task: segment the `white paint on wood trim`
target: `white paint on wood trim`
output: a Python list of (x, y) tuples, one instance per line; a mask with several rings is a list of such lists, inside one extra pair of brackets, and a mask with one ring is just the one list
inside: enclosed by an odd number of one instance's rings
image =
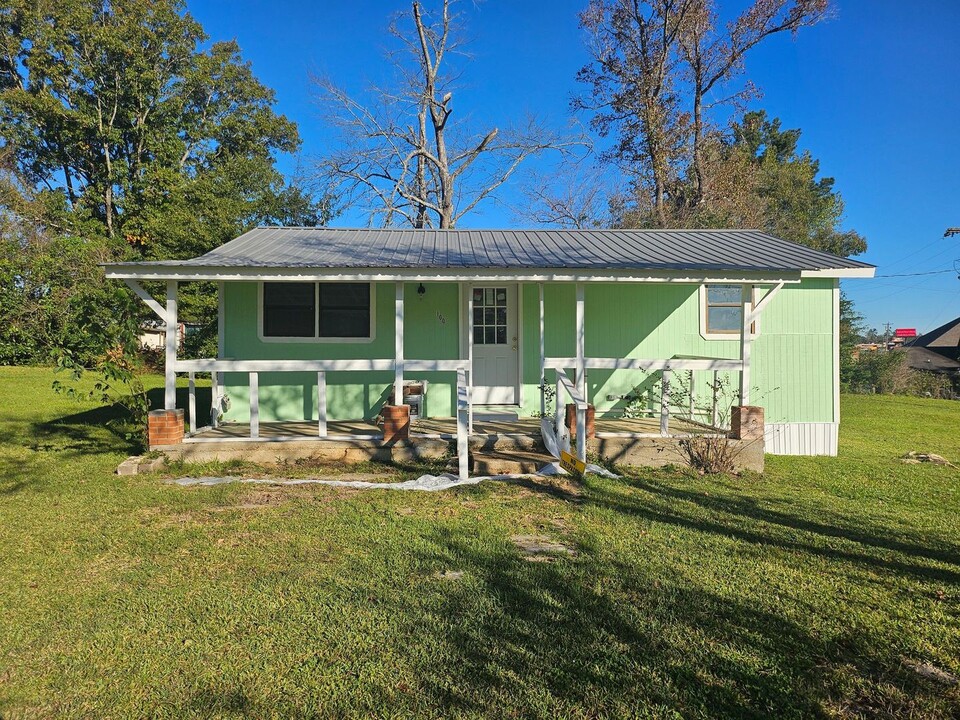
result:
[(586, 383), (585, 350), (585, 288), (583, 283), (577, 283), (575, 293), (575, 329), (576, 335), (575, 344), (576, 348), (575, 383), (582, 396), (587, 398)]
[(545, 319), (544, 296), (544, 287), (543, 283), (538, 283), (539, 331), (539, 373), (540, 395), (540, 411), (543, 418), (546, 414), (545, 368)]
[[(660, 359), (626, 358), (585, 358), (585, 368), (590, 369), (615, 370), (636, 370), (651, 371), (667, 369), (678, 370), (739, 370), (742, 362), (738, 359), (704, 358), (682, 358)], [(560, 358), (550, 357), (545, 360), (547, 369), (563, 369), (576, 367), (577, 358)]]
[(318, 437), (323, 438), (327, 437), (327, 391), (325, 373), (321, 371), (317, 373), (317, 392), (318, 414)]
[(166, 314), (165, 359), (165, 409), (170, 410), (176, 409), (176, 367), (179, 336), (177, 319), (178, 315), (177, 286), (177, 280), (168, 280), (166, 284)]
[(191, 371), (188, 375), (188, 403), (189, 425), (191, 433), (196, 433), (197, 429), (196, 410), (196, 390), (195, 373)]
[(125, 284), (139, 297), (143, 300), (154, 313), (166, 324), (166, 309), (145, 290), (135, 279), (124, 279)]
[(740, 376), (739, 401), (740, 405), (749, 405), (751, 375), (750, 371), (751, 345), (752, 336), (751, 327), (753, 318), (752, 287), (744, 285), (742, 289), (742, 319), (740, 333), (740, 357), (741, 361)]
[(835, 280), (833, 290), (833, 334), (832, 338), (833, 344), (833, 376), (832, 380), (833, 400), (833, 421), (838, 424), (840, 420), (840, 307), (840, 291), (839, 280)]
[(404, 368), (403, 362), (404, 354), (404, 282), (395, 282), (395, 350), (394, 405), (403, 405), (403, 390)]
[(251, 439), (255, 439), (259, 438), (259, 373), (255, 371), (249, 373), (249, 397), (250, 435)]
[[(609, 270), (599, 273), (580, 270), (509, 268), (435, 268), (426, 273), (420, 268), (399, 269), (375, 268), (359, 270), (351, 268), (286, 268), (182, 266), (120, 264), (106, 265), (106, 278), (125, 279), (197, 281), (292, 281), (318, 282), (322, 281), (345, 282), (480, 282), (485, 283), (508, 282), (636, 282), (760, 284), (774, 284), (779, 282), (798, 283), (805, 274), (800, 272), (728, 271), (699, 272), (695, 270), (645, 270), (641, 269)], [(819, 277), (870, 277), (873, 271), (871, 267), (870, 275), (841, 273)]]
[(457, 435), (458, 475), (461, 480), (466, 480), (469, 476), (469, 419), (470, 407), (468, 382), (466, 369), (461, 368), (457, 373)]

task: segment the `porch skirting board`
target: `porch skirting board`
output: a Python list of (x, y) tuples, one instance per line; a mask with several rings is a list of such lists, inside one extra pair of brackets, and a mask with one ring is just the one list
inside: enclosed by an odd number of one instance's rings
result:
[(770, 454), (781, 455), (818, 455), (837, 456), (839, 423), (825, 422), (802, 422), (800, 423), (768, 423), (765, 428), (765, 451)]

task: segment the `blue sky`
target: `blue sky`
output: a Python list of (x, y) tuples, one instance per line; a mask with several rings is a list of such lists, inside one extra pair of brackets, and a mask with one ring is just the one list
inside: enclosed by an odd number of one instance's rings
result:
[[(871, 325), (930, 329), (960, 314), (960, 284), (952, 264), (960, 255), (960, 237), (942, 239), (946, 226), (960, 226), (960, 94), (958, 90), (960, 1), (934, 0), (914, 4), (888, 0), (836, 0), (836, 17), (795, 37), (779, 37), (756, 49), (747, 62), (748, 76), (764, 91), (756, 105), (781, 118), (785, 127), (802, 128), (801, 145), (821, 161), (822, 173), (833, 177), (846, 203), (846, 225), (866, 235), (870, 249), (861, 259), (878, 265), (878, 276), (943, 271), (937, 274), (845, 281), (844, 287)], [(283, 0), (188, 0), (188, 8), (214, 40), (236, 39), (260, 80), (277, 91), (278, 110), (298, 122), (304, 141), (302, 157), (283, 159), (283, 170), (290, 172), (324, 151), (324, 132), (310, 79), (311, 74), (328, 74), (345, 87), (358, 89), (381, 74), (388, 18), (410, 4), (404, 0)], [(458, 110), (470, 114), (477, 123), (503, 126), (531, 111), (561, 127), (569, 119), (568, 100), (578, 88), (573, 76), (587, 60), (576, 16), (587, 0), (487, 0), (481, 4), (465, 3), (472, 53), (455, 99)], [(459, 223), (465, 227), (506, 227), (514, 223), (509, 209), (489, 202), (478, 214)], [(338, 218), (336, 225), (362, 224), (364, 218), (348, 215)], [(724, 8), (739, 7), (743, 2), (719, 1)], [(508, 202), (516, 187), (507, 187), (503, 195)]]

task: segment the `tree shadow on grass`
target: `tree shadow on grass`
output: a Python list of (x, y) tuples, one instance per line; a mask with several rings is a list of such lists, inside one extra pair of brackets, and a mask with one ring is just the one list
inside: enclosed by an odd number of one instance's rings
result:
[[(527, 709), (522, 716), (809, 718), (836, 716), (838, 708), (849, 701), (849, 675), (856, 675), (866, 702), (877, 702), (911, 716), (950, 717), (958, 700), (903, 668), (895, 650), (855, 628), (828, 640), (809, 625), (765, 608), (757, 599), (698, 584), (693, 579), (660, 575), (640, 560), (628, 563), (614, 552), (597, 555), (582, 549), (579, 556), (538, 563), (523, 559), (511, 543), (480, 540), (458, 531), (439, 528), (430, 535), (422, 560), (427, 566), (462, 571), (466, 579), (428, 600), (431, 614), (451, 619), (439, 639), (441, 663), (421, 669), (421, 684), (432, 706), (450, 708), (450, 714), (498, 714), (501, 705)], [(851, 713), (849, 717), (882, 717), (889, 715)]]
[(522, 559), (510, 546), (492, 548), (450, 533), (438, 533), (432, 538), (437, 553), (426, 560), (462, 570), (475, 582), (447, 596), (441, 612), (460, 619), (444, 639), (444, 678), (426, 670), (424, 681), (434, 703), (457, 713), (491, 713), (504, 701), (530, 709), (530, 717), (637, 715), (643, 707), (653, 716), (671, 716), (674, 710), (685, 716), (767, 718), (775, 708), (780, 716), (823, 717), (826, 698), (814, 680), (819, 644), (805, 629), (782, 617), (668, 580), (639, 576), (635, 568), (600, 563), (592, 558), (533, 563)]
[[(624, 480), (632, 487), (646, 492), (664, 502), (645, 502), (641, 496), (615, 493), (598, 486), (591, 491), (591, 502), (603, 508), (657, 522), (665, 523), (734, 538), (751, 543), (774, 546), (869, 566), (875, 569), (907, 574), (921, 579), (952, 583), (960, 582), (960, 551), (952, 547), (941, 550), (916, 542), (906, 542), (851, 526), (829, 525), (794, 516), (787, 513), (762, 507), (749, 497), (735, 497), (684, 490), (649, 479), (642, 479), (634, 476)], [(805, 537), (841, 539), (867, 547), (865, 552), (838, 548), (826, 543), (801, 539)], [(957, 570), (890, 558), (892, 552), (918, 559), (957, 566)], [(685, 503), (704, 511), (697, 513), (685, 513), (682, 508)], [(757, 525), (773, 526), (774, 530), (762, 528)], [(878, 549), (883, 556), (869, 551)], [(851, 525), (859, 522), (851, 518)]]

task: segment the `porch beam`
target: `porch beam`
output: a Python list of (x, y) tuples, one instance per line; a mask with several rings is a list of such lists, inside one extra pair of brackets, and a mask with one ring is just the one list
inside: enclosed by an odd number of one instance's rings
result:
[(176, 410), (176, 369), (179, 334), (177, 318), (178, 314), (177, 281), (169, 279), (166, 284), (165, 341), (165, 395), (164, 408), (168, 410)]
[(159, 318), (162, 322), (166, 323), (167, 315), (166, 309), (144, 289), (137, 280), (128, 278), (123, 281)]
[(403, 405), (403, 392), (404, 370), (403, 360), (404, 352), (404, 283), (398, 280), (395, 284), (395, 350), (394, 405)]
[[(654, 371), (669, 368), (676, 370), (739, 370), (742, 362), (738, 359), (704, 358), (641, 359), (637, 358), (585, 358), (585, 367), (589, 369), (612, 370), (635, 370)], [(557, 369), (564, 369), (576, 366), (577, 358), (558, 358), (548, 357), (545, 361), (546, 368)]]

